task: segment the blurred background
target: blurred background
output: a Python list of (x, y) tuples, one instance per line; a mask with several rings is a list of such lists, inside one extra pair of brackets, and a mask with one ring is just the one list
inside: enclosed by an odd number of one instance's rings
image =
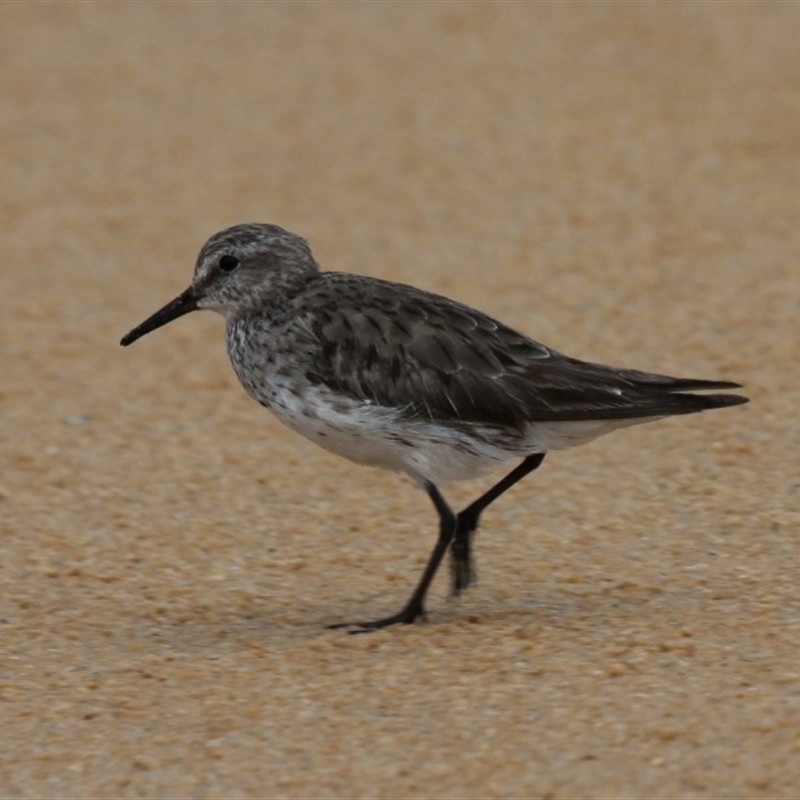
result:
[[(798, 258), (800, 254), (800, 5), (785, 3), (44, 3), (0, 6), (0, 358), (0, 548), (4, 754), (0, 758), (0, 792), (12, 795), (287, 796), (696, 796), (789, 796), (798, 785), (798, 543)], [(479, 307), (551, 346), (582, 358), (680, 375), (743, 381), (753, 405), (624, 433), (556, 459), (494, 510), (479, 540), (480, 586), (461, 604), (447, 604), (443, 582), (432, 599), (433, 624), (387, 636), (340, 638), (323, 631), (326, 623), (393, 610), (404, 597), (434, 538), (427, 500), (404, 479), (358, 469), (301, 441), (243, 395), (227, 362), (219, 317), (194, 314), (122, 352), (119, 337), (187, 286), (198, 249), (215, 230), (243, 221), (275, 222), (308, 238), (322, 266), (415, 284)], [(474, 485), (450, 490), (455, 505), (477, 494)]]

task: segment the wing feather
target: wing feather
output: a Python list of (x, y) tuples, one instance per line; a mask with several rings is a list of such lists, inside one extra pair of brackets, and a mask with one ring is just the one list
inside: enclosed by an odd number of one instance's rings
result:
[(322, 312), (311, 312), (301, 323), (314, 337), (312, 378), (356, 399), (398, 409), (404, 416), (447, 424), (478, 423), (522, 429), (530, 422), (594, 420), (675, 415), (746, 402), (743, 396), (732, 394), (695, 395), (691, 391), (738, 388), (738, 383), (685, 379), (580, 361), (564, 355), (522, 335), (482, 313), (448, 299), (413, 288), (376, 280), (368, 282), (340, 273), (322, 273), (322, 279), (309, 292), (322, 292), (324, 297), (309, 299), (309, 308), (323, 306)]

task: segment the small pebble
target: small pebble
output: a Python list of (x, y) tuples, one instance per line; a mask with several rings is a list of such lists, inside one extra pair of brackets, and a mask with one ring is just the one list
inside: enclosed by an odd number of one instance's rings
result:
[(91, 414), (84, 412), (67, 415), (62, 419), (66, 424), (75, 426), (84, 424), (89, 422), (93, 419)]

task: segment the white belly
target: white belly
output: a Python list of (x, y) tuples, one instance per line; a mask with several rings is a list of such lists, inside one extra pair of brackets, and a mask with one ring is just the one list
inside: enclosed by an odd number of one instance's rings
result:
[(420, 420), (411, 421), (402, 419), (398, 411), (344, 398), (318, 386), (305, 387), (301, 394), (273, 384), (266, 403), (283, 424), (325, 449), (357, 463), (405, 472), (420, 483), (431, 482), (438, 485), (473, 478), (500, 468), (530, 454), (565, 449), (585, 443), (621, 427), (651, 421), (655, 418), (530, 423), (524, 435), (486, 426), (476, 426), (471, 430)]

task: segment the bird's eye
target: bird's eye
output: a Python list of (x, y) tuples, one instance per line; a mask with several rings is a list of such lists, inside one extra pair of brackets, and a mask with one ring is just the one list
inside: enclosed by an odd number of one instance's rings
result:
[(240, 263), (239, 259), (231, 255), (223, 255), (218, 262), (219, 269), (224, 272), (229, 273), (236, 269)]

